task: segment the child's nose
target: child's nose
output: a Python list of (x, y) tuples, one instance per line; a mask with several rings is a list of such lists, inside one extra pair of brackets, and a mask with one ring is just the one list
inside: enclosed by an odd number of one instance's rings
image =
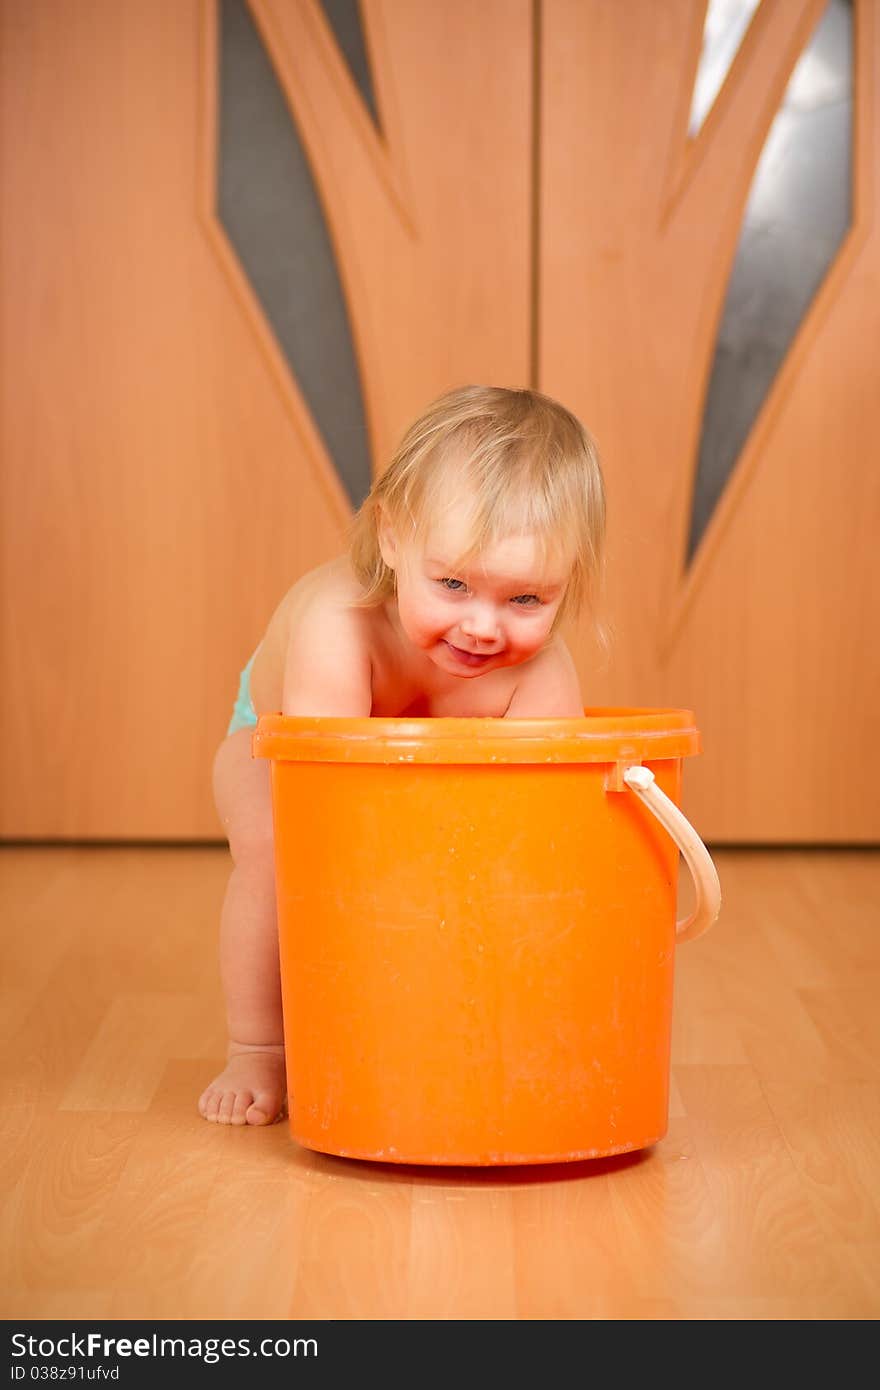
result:
[(494, 609), (484, 605), (474, 605), (464, 614), (460, 625), (463, 633), (473, 640), (488, 643), (494, 642), (498, 635), (498, 625)]

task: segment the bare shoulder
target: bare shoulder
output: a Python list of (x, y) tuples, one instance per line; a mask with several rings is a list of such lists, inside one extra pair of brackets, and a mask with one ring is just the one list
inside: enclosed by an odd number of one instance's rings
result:
[(344, 639), (360, 652), (369, 653), (372, 643), (372, 632), (375, 610), (356, 606), (363, 595), (363, 589), (345, 556), (315, 570), (309, 577), (309, 582), (303, 589), (291, 607), (288, 624), (288, 637), (295, 636), (295, 629), (303, 629), (324, 644)]
[(573, 658), (564, 640), (558, 635), (530, 661), (520, 668), (517, 683), (504, 717), (518, 718), (578, 718), (583, 716), (584, 708), (579, 679)]
[(362, 590), (345, 559), (331, 562), (310, 574), (299, 592), (292, 594), (287, 619), (283, 672), (282, 707), (285, 714), (351, 717), (368, 716), (371, 709), (371, 653), (368, 627), (360, 610), (351, 606)]
[(312, 569), (300, 577), (283, 596), (269, 622), (264, 640), (285, 645), (291, 636), (296, 634), (303, 623), (314, 624), (321, 618), (344, 621), (350, 603), (357, 593), (359, 586), (346, 561), (342, 556)]
[(370, 632), (352, 603), (362, 593), (346, 557), (338, 557), (307, 572), (287, 591), (272, 616), (254, 660), (250, 687), (257, 712), (283, 712), (287, 714), (354, 716), (370, 713)]

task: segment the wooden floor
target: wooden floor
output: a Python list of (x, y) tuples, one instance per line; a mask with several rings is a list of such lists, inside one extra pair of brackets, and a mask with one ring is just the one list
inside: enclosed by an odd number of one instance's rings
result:
[(670, 1128), (652, 1151), (614, 1160), (522, 1170), (415, 1169), (333, 1159), (298, 1149), (284, 1124), (260, 1130), (211, 1127), (196, 1114), (196, 1096), (224, 1055), (215, 930), (229, 863), (225, 849), (65, 848), (0, 850), (5, 976), (1, 997), (4, 1046), (0, 1314), (7, 1319), (315, 1318), (320, 1319), (876, 1319), (880, 1310), (880, 855), (870, 851), (717, 851), (724, 896), (723, 918), (705, 938), (679, 950)]

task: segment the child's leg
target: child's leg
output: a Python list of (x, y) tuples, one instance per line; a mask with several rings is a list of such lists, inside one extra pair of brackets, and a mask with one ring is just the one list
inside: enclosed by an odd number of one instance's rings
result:
[(199, 1111), (207, 1120), (236, 1124), (266, 1124), (278, 1118), (285, 1096), (284, 1052), (277, 931), (269, 764), (251, 757), (251, 729), (242, 729), (226, 738), (214, 761), (214, 797), (234, 862), (222, 910), (220, 952), (221, 975), (226, 1002), (229, 1042), (227, 1067), (205, 1090), (199, 1101)]

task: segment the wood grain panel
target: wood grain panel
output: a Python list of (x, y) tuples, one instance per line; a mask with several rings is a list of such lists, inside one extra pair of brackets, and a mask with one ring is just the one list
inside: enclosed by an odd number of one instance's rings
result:
[[(806, 1078), (799, 1083), (764, 1083), (764, 1090), (818, 1218), (830, 1239), (844, 1237), (848, 1242), (876, 1247), (880, 1239), (880, 1206), (874, 1176), (880, 1156), (880, 1088), (876, 1082), (845, 1082), (832, 1088)], [(817, 1130), (825, 1136), (822, 1145), (814, 1143)]]
[(880, 477), (872, 462), (880, 415), (871, 344), (880, 342), (880, 234), (877, 229), (880, 62), (876, 6), (856, 3), (854, 206), (852, 229), (792, 344), (689, 571), (684, 563), (702, 411), (726, 286), (755, 165), (795, 63), (823, 9), (821, 0), (763, 0), (707, 121), (693, 141), (686, 134), (705, 6), (688, 0), (609, 7), (598, 0), (544, 0), (542, 7), (540, 321), (540, 386), (568, 401), (596, 431), (604, 456), (609, 495), (611, 607), (618, 635), (615, 661), (603, 677), (582, 666), (584, 684), (601, 702), (682, 705), (696, 710), (707, 755), (687, 768), (685, 804), (706, 838), (716, 841), (870, 841), (880, 838), (880, 819), (872, 782), (877, 770), (878, 724), (872, 692), (880, 676), (880, 570), (872, 536), (880, 513)]
[(407, 423), (442, 388), (472, 380), (528, 385), (529, 344), (532, 97), (532, 8), (528, 0), (487, 0), (482, 5), (411, 3), (407, 0), (368, 0), (361, 10), (382, 134), (370, 118), (318, 0), (251, 0), (251, 5), (308, 154), (335, 248), (352, 319), (378, 473)]
[[(132, 1117), (120, 1115), (80, 1116), (55, 1114), (49, 1124), (45, 1115), (30, 1127), (30, 1158), (7, 1215), (11, 1218), (2, 1247), (2, 1284), (27, 1288), (62, 1289), (78, 1284), (78, 1273), (87, 1262), (96, 1273), (95, 1248), (107, 1207), (108, 1193), (112, 1193), (120, 1181), (136, 1139), (137, 1127)], [(28, 1218), (28, 1212), (39, 1212), (36, 1229)]]
[(409, 1272), (410, 1227), (412, 1194), (408, 1186), (397, 1183), (381, 1164), (374, 1171), (352, 1162), (318, 1154), (314, 1156), (315, 1176), (311, 1199), (304, 1215), (299, 1246), (298, 1277), (287, 1316), (298, 1319), (325, 1319), (329, 1317), (376, 1320), (395, 1317), (405, 1298)]
[(217, 833), (210, 798), (210, 757), (225, 727), (237, 677), (274, 595), (298, 568), (319, 562), (335, 546), (348, 513), (342, 495), (253, 343), (252, 331), (204, 233), (197, 201), (204, 37), (194, 3), (20, 4), (3, 5), (3, 161), (6, 202), (2, 353), (10, 409), (3, 410), (2, 609), (4, 791), (0, 829), (5, 835), (89, 837), (204, 835)]
[[(0, 836), (30, 838), (220, 838), (210, 791), (210, 760), (228, 721), (239, 675), (277, 601), (297, 576), (340, 550), (351, 509), (303, 401), (215, 215), (216, 13), (210, 0), (90, 0), (62, 7), (49, 0), (1, 0), (4, 281), (0, 326), (4, 400), (0, 438), (0, 628), (3, 783)], [(362, 378), (371, 445), (377, 468), (407, 421), (435, 394), (466, 380), (526, 381), (529, 358), (531, 8), (527, 0), (494, 0), (478, 7), (373, 3), (365, 8), (365, 26), (386, 139), (377, 135), (318, 3), (270, 4), (252, 4), (315, 174), (338, 260)]]
[[(686, 1043), (673, 1058), (670, 1130), (653, 1149), (616, 1158), (518, 1169), (451, 1169), (359, 1163), (311, 1153), (293, 1143), (286, 1124), (256, 1129), (205, 1124), (195, 1099), (223, 1056), (222, 1001), (205, 959), (205, 927), (191, 901), (213, 902), (229, 859), (224, 849), (5, 849), (1, 853), (3, 951), (20, 967), (27, 1025), (0, 1065), (0, 1315), (10, 1318), (171, 1318), (747, 1320), (762, 1319), (875, 1319), (880, 1311), (880, 1082), (868, 1056), (870, 1007), (852, 1008), (853, 991), (880, 979), (880, 941), (876, 929), (880, 855), (871, 852), (719, 851), (719, 872), (728, 889), (723, 917), (707, 936), (679, 951), (675, 1036)], [(125, 1090), (108, 1071), (104, 1020), (121, 1016), (138, 973), (151, 981), (152, 1017), (180, 1018), (181, 1001), (172, 976), (193, 983), (187, 1030), (156, 1027), (152, 1037), (130, 1035), (133, 1077)], [(155, 944), (144, 932), (106, 934), (100, 904), (113, 902), (123, 923), (159, 883), (171, 908), (160, 936), (170, 965), (165, 1009), (160, 1006)], [(56, 919), (63, 890), (70, 939), (47, 983), (37, 960)], [(107, 1108), (70, 1110), (71, 1086), (84, 1098), (106, 1096)], [(842, 920), (858, 952), (832, 949)], [(852, 1009), (854, 1027), (841, 1028), (841, 1000)], [(813, 1015), (822, 1031), (791, 1025)], [(134, 1092), (145, 1108), (125, 1111)]]
[(414, 1182), (411, 1212), (409, 1282), (405, 1316), (418, 1320), (509, 1320), (517, 1318), (516, 1282), (514, 1277), (513, 1196), (509, 1191), (501, 1190), (491, 1181), (477, 1185), (465, 1180), (432, 1181), (430, 1177)]

